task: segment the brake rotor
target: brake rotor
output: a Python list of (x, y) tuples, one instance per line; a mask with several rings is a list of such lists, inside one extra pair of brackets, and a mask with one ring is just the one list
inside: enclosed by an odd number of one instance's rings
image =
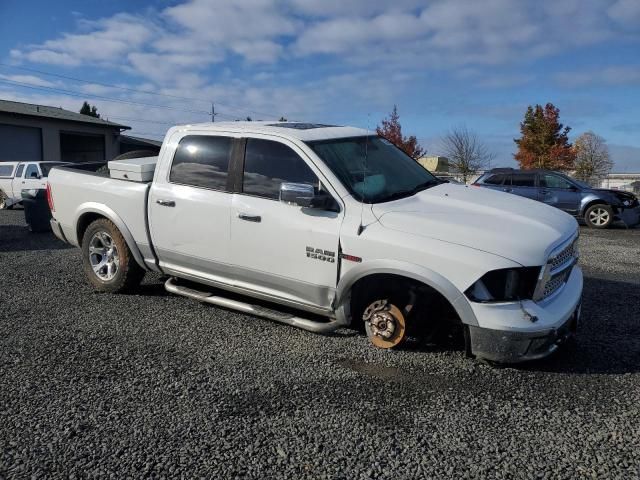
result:
[(369, 305), (364, 311), (363, 318), (367, 335), (372, 344), (377, 347), (386, 349), (394, 347), (400, 344), (406, 337), (406, 321), (404, 316), (400, 309), (386, 300), (377, 300)]

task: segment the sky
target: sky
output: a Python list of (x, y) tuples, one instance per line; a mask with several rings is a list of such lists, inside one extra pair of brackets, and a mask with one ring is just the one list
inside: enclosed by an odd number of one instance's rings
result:
[(404, 134), (417, 136), (430, 155), (441, 154), (441, 138), (452, 128), (464, 125), (482, 139), (495, 156), (492, 166), (515, 166), (513, 155), (520, 122), (528, 105), (552, 102), (560, 109), (560, 120), (571, 128), (571, 139), (590, 129), (607, 140), (616, 172), (640, 172), (640, 0), (307, 0), (188, 0), (184, 1), (76, 0), (0, 0), (0, 98), (57, 106), (78, 111), (84, 99), (97, 106), (102, 117), (133, 127), (130, 134), (159, 139), (172, 124), (210, 121), (213, 102), (219, 122), (250, 117), (255, 120), (287, 119), (359, 126), (372, 129), (397, 105)]

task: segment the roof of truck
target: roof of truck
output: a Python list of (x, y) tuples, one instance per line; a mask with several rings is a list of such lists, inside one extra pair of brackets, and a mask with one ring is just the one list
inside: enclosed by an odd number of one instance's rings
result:
[(336, 138), (342, 138), (372, 135), (376, 135), (375, 130), (367, 130), (355, 127), (330, 125), (325, 124), (301, 122), (257, 121), (243, 121), (241, 122), (220, 122), (185, 125), (177, 127), (178, 129), (188, 127), (193, 129), (217, 132), (250, 133), (258, 133), (271, 134), (286, 137), (303, 141), (315, 141)]

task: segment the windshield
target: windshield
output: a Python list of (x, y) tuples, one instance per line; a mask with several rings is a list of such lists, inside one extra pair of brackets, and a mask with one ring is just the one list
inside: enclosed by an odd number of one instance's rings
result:
[(372, 136), (328, 140), (307, 143), (355, 198), (366, 203), (380, 203), (410, 196), (429, 187), (442, 183), (417, 162), (385, 139)]
[(46, 163), (42, 163), (41, 162), (40, 167), (42, 171), (42, 176), (44, 177), (48, 177), (49, 173), (52, 168), (57, 166), (66, 165), (66, 163), (62, 162), (54, 162), (48, 163), (50, 162)]

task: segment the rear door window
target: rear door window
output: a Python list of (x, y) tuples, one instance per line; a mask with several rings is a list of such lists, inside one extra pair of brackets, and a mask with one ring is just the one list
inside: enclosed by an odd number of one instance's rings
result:
[(227, 190), (228, 171), (233, 141), (230, 137), (195, 135), (186, 136), (179, 142), (170, 171), (169, 182), (219, 190)]
[(25, 164), (20, 164), (18, 167), (18, 168), (15, 175), (16, 178), (21, 178), (24, 170)]
[(512, 175), (512, 185), (515, 187), (535, 187), (535, 179), (536, 173), (524, 173), (522, 174), (516, 174)]

